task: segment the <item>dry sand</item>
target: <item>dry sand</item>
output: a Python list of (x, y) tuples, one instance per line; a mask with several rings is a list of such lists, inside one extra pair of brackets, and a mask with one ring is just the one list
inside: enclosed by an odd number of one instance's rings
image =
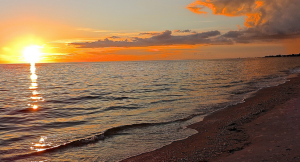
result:
[(158, 162), (161, 161), (207, 161), (228, 162), (243, 161), (247, 162), (270, 161), (300, 161), (300, 76), (292, 79), (284, 84), (274, 87), (266, 88), (259, 91), (252, 97), (248, 99), (243, 103), (223, 109), (205, 117), (203, 121), (189, 126), (191, 128), (196, 129), (198, 133), (186, 139), (174, 142), (157, 150), (126, 159), (123, 161), (135, 161), (133, 162), (148, 161)]

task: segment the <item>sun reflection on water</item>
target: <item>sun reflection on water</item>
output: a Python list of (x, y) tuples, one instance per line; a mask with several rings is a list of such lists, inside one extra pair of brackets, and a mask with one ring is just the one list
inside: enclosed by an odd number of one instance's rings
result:
[(29, 89), (32, 90), (32, 95), (31, 97), (32, 103), (28, 105), (33, 109), (36, 110), (39, 108), (38, 103), (38, 102), (43, 101), (44, 101), (43, 97), (41, 97), (37, 90), (38, 88), (37, 80), (38, 76), (37, 77), (35, 63), (31, 63), (30, 72), (31, 70), (31, 77), (30, 75), (31, 81), (31, 87), (30, 85)]
[(51, 143), (46, 142), (47, 137), (45, 136), (41, 136), (41, 137), (39, 141), (40, 142), (34, 143), (32, 143), (31, 150), (34, 150), (40, 152), (38, 151), (43, 151), (47, 149), (47, 148), (51, 148), (52, 147)]

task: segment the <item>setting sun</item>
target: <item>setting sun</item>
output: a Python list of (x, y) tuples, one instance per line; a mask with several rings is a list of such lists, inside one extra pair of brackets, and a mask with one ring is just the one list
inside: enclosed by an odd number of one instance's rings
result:
[(35, 45), (27, 47), (26, 47), (23, 52), (24, 57), (27, 62), (31, 63), (35, 63), (39, 61), (40, 59), (41, 53), (39, 49), (42, 48), (42, 47)]

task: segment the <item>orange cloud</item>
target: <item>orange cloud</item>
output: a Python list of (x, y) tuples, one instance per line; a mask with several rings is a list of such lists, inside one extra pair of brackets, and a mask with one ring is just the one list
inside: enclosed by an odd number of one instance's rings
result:
[(292, 0), (197, 0), (186, 7), (194, 13), (201, 14), (207, 14), (201, 9), (207, 8), (211, 9), (213, 14), (217, 15), (232, 16), (245, 16), (245, 21), (244, 25), (248, 28), (254, 28), (258, 31), (264, 34), (271, 35), (275, 35), (300, 34), (300, 24), (298, 20), (300, 19), (300, 13), (299, 11), (300, 1)]
[(257, 1), (255, 2), (256, 6), (255, 8), (258, 8), (263, 6), (264, 2), (260, 1)]
[[(193, 12), (199, 14), (206, 14), (208, 13), (200, 10), (204, 8), (206, 8), (204, 7), (211, 9), (213, 13), (213, 14), (217, 15), (232, 16), (246, 16), (246, 19), (245, 26), (250, 27), (252, 27), (258, 24), (261, 19), (261, 14), (256, 10), (264, 4), (262, 1), (246, 0), (248, 1), (242, 0), (237, 3), (235, 3), (236, 1), (229, 3), (227, 2), (229, 1), (225, 1), (217, 0), (219, 1), (214, 1), (206, 0), (208, 1), (197, 0), (197, 1), (188, 5), (187, 8)], [(201, 6), (202, 7), (197, 7), (197, 6)]]
[(207, 14), (207, 12), (203, 11), (200, 10), (204, 8), (205, 7), (197, 7), (197, 4), (196, 3), (192, 3), (188, 5), (187, 8), (191, 11), (198, 14)]
[(246, 16), (246, 20), (244, 24), (246, 27), (253, 27), (258, 25), (261, 19), (261, 14), (257, 13), (247, 13)]

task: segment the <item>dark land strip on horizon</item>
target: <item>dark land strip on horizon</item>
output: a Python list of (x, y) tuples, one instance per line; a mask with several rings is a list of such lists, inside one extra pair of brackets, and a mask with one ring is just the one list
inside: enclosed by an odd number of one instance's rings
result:
[(265, 58), (272, 57), (300, 57), (300, 53), (298, 54), (293, 54), (283, 55), (279, 54), (277, 55), (273, 55), (265, 56)]

